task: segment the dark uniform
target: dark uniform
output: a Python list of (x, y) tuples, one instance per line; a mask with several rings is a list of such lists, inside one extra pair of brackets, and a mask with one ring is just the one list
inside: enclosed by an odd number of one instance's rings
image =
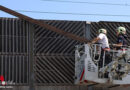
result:
[[(124, 48), (127, 44), (127, 35), (125, 34), (119, 34), (117, 41), (117, 45), (118, 43), (122, 43), (122, 44)], [(122, 47), (118, 47), (116, 48), (117, 50), (122, 49)]]

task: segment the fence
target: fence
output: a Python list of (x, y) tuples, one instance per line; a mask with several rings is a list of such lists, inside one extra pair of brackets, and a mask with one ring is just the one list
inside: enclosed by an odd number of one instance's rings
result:
[[(34, 83), (37, 87), (37, 85), (57, 85), (66, 85), (70, 86), (71, 84), (73, 87), (74, 79), (74, 73), (75, 65), (74, 55), (75, 45), (80, 44), (84, 44), (79, 42), (63, 36), (51, 31), (47, 30), (46, 28), (42, 28), (36, 25), (35, 25), (23, 20), (14, 18), (0, 18), (0, 75), (3, 76), (8, 85), (27, 85), (27, 87), (30, 83)], [(86, 37), (90, 39), (96, 37), (96, 33), (99, 28), (105, 28), (108, 30), (108, 34), (109, 42), (112, 43), (116, 43), (116, 34), (114, 30), (119, 26), (125, 26), (127, 29), (127, 35), (130, 34), (130, 23), (116, 22), (91, 22), (91, 24), (85, 23), (87, 22), (73, 21), (58, 21), (53, 20), (49, 21), (45, 21), (46, 23), (55, 27), (63, 30), (67, 32), (70, 32), (81, 37)], [(33, 76), (32, 81), (34, 82), (30, 82), (30, 77), (31, 77)], [(130, 39), (128, 36), (128, 44), (130, 44)], [(81, 89), (76, 89), (79, 90)]]
[(4, 19), (0, 19), (0, 75), (4, 77), (5, 80), (8, 85), (11, 84), (26, 84), (30, 81), (28, 79), (29, 77), (29, 65), (28, 67), (29, 62), (28, 51), (28, 30), (29, 32), (28, 24), (24, 21), (17, 19), (6, 19), (2, 18)]

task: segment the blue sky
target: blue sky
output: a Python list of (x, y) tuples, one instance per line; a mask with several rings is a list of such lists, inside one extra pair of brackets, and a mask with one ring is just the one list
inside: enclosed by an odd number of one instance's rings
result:
[[(15, 10), (18, 12), (26, 15), (36, 19), (54, 20), (61, 20), (78, 21), (111, 21), (126, 22), (130, 22), (130, 0), (50, 0), (52, 1), (46, 0), (1, 0), (0, 3), (0, 5), (4, 6), (11, 9)], [(0, 12), (0, 17), (15, 17), (0, 11)], [(58, 2), (60, 1), (72, 1), (70, 2)], [(37, 11), (42, 13), (34, 13), (34, 11), (36, 12)], [(73, 3), (75, 2), (80, 2), (78, 3)], [(91, 14), (96, 14), (94, 15), (89, 15)], [(101, 3), (105, 3), (106, 4), (101, 4)], [(89, 3), (85, 3), (86, 2), (90, 2)], [(29, 11), (29, 12), (25, 12), (25, 11)], [(94, 2), (95, 3), (90, 3), (92, 2)], [(31, 12), (30, 11), (33, 11), (33, 13)], [(61, 14), (58, 14), (59, 12)], [(83, 3), (81, 2), (85, 2)], [(57, 14), (55, 14), (56, 12)], [(95, 4), (96, 3), (98, 4)], [(116, 16), (113, 16), (114, 15)], [(118, 15), (120, 16), (117, 16)]]

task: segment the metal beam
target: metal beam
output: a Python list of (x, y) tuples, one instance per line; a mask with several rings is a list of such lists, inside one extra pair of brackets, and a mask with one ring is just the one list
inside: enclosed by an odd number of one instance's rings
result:
[(34, 83), (35, 79), (34, 78), (34, 50), (33, 52), (34, 44), (34, 39), (33, 41), (34, 37), (34, 28), (32, 24), (30, 24), (29, 27), (29, 47), (28, 45), (29, 49), (29, 90), (35, 90)]
[(1, 5), (0, 6), (0, 10), (4, 11), (5, 12), (20, 18), (25, 20), (31, 23), (37, 24), (38, 25), (42, 27), (50, 30), (62, 35), (70, 38), (74, 40), (76, 40), (83, 43), (87, 43), (89, 41), (85, 38), (82, 38), (71, 33), (69, 33), (57, 28), (47, 24), (44, 22), (39, 21), (32, 18), (24, 15), (12, 10), (5, 7)]

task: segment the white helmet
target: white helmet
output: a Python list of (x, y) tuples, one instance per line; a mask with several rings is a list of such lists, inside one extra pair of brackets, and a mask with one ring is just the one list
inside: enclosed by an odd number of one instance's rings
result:
[(125, 34), (126, 30), (125, 27), (121, 27), (121, 26), (117, 28), (117, 32), (121, 34)]
[(99, 33), (103, 33), (106, 34), (107, 32), (107, 30), (105, 29), (99, 29), (98, 31)]

